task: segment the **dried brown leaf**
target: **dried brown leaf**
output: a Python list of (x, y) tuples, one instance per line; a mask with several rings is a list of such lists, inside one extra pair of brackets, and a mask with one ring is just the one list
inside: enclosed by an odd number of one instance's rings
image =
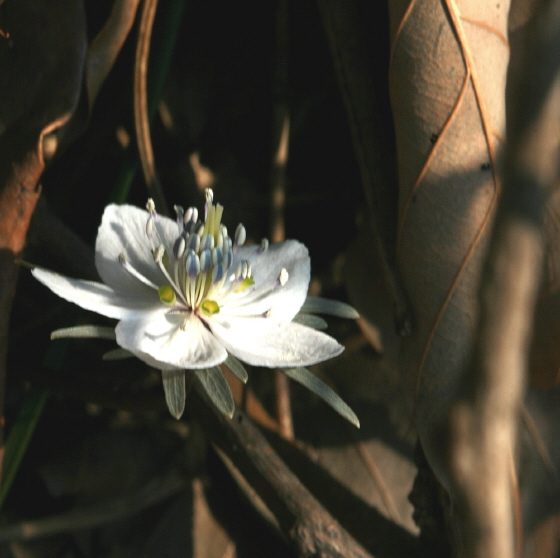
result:
[[(3, 34), (0, 38), (0, 149), (0, 392), (3, 393), (8, 323), (17, 276), (15, 258), (23, 248), (30, 219), (40, 192), (38, 184), (45, 165), (44, 140), (50, 134), (56, 151), (56, 138), (52, 133), (68, 121), (79, 99), (86, 44), (85, 19), (81, 0), (65, 0), (53, 3), (43, 0), (24, 0), (16, 2), (6, 2), (0, 5), (0, 18)], [(0, 418), (3, 414), (3, 401), (0, 397)]]
[(394, 3), (390, 7), (393, 43), (390, 76), (390, 86), (396, 130), (400, 180), (400, 201), (397, 254), (404, 283), (412, 305), (415, 322), (412, 335), (403, 342), (402, 363), (415, 398), (416, 422), (428, 458), (438, 474), (438, 469), (429, 440), (433, 427), (440, 422), (454, 392), (470, 346), (476, 314), (476, 295), (481, 263), (499, 191), (498, 162), (505, 129), (505, 87), (509, 50), (506, 37), (509, 3), (470, 2), (429, 0), (424, 2)]

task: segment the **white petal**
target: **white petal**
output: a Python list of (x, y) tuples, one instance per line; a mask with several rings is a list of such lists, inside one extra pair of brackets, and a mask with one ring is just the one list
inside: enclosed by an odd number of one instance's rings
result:
[[(154, 262), (151, 250), (152, 245), (146, 233), (146, 225), (149, 215), (147, 211), (128, 205), (113, 205), (106, 206), (96, 240), (96, 267), (103, 281), (116, 289), (142, 293), (151, 289), (125, 270), (119, 260), (119, 254), (125, 254), (127, 260), (133, 268), (156, 285), (160, 286), (166, 282), (161, 272)], [(158, 215), (158, 222), (165, 238), (161, 239), (169, 254), (173, 243), (178, 235), (178, 229), (176, 221)], [(156, 246), (161, 243), (154, 226), (153, 238)]]
[(305, 301), (301, 309), (302, 312), (319, 313), (328, 314), (342, 318), (353, 319), (358, 319), (360, 316), (358, 312), (349, 304), (334, 300), (317, 297), (308, 296)]
[(116, 335), (117, 343), (122, 347), (130, 351), (143, 360), (153, 365), (144, 355), (148, 355), (158, 362), (158, 366), (162, 368), (161, 363), (177, 368), (196, 369), (212, 367), (224, 361), (227, 357), (227, 352), (205, 327), (199, 319), (192, 315), (182, 314), (169, 314), (166, 310), (146, 313), (133, 319), (121, 321), (116, 328)]
[[(302, 244), (292, 239), (284, 242), (271, 244), (266, 251), (260, 252), (260, 246), (241, 247), (237, 249), (234, 266), (236, 261), (248, 260), (252, 268), (252, 275), (255, 282), (253, 286), (237, 295), (233, 294), (225, 299), (221, 312), (226, 315), (237, 316), (258, 316), (268, 312), (277, 320), (291, 321), (302, 305), (306, 298), (310, 279), (310, 260), (307, 248)], [(278, 279), (284, 268), (288, 274), (288, 279), (284, 286), (279, 286)]]
[(69, 278), (41, 268), (34, 268), (31, 273), (41, 282), (59, 296), (85, 309), (90, 310), (111, 318), (122, 319), (137, 315), (142, 312), (161, 306), (157, 292), (150, 289), (147, 296), (140, 296), (136, 293), (117, 292), (105, 285), (100, 283)]
[(208, 323), (215, 335), (230, 353), (245, 362), (252, 365), (270, 367), (283, 367), (306, 366), (335, 357), (343, 351), (343, 347), (333, 338), (323, 333), (302, 325), (291, 322), (281, 322), (273, 319), (259, 318), (215, 318), (221, 315), (215, 315)]

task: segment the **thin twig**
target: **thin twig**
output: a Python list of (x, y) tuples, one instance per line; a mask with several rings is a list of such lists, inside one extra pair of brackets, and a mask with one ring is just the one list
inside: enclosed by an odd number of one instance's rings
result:
[[(288, 4), (287, 0), (281, 0), (278, 5), (276, 13), (276, 45), (275, 68), (273, 79), (273, 85), (275, 100), (273, 134), (273, 145), (275, 149), (272, 165), (271, 186), (271, 242), (281, 242), (285, 240), (285, 226), (284, 219), (286, 195), (286, 168), (288, 159), (289, 147), (290, 113), (287, 99), (288, 79), (288, 39), (289, 33)], [(287, 439), (293, 440), (294, 434), (290, 396), (289, 379), (279, 370), (274, 370), (274, 384), (276, 400), (276, 412), (281, 435)]]
[(8, 524), (0, 527), (0, 541), (4, 541), (16, 539), (31, 539), (66, 532), (96, 527), (132, 516), (151, 506), (168, 498), (186, 487), (188, 483), (184, 477), (175, 471), (171, 471), (167, 476), (153, 479), (144, 486), (128, 494), (85, 508), (76, 508), (68, 512), (38, 519)]
[(148, 108), (147, 77), (148, 60), (150, 51), (151, 36), (158, 0), (144, 0), (138, 33), (134, 77), (134, 114), (138, 148), (144, 176), (149, 194), (153, 199), (160, 213), (168, 215), (169, 211), (165, 198), (155, 167), (153, 150), (151, 141)]
[(111, 13), (103, 28), (90, 44), (88, 51), (86, 69), (86, 84), (88, 92), (88, 101), (90, 108), (93, 104), (101, 87), (114, 64), (125, 40), (129, 33), (135, 18), (139, 0), (115, 0)]

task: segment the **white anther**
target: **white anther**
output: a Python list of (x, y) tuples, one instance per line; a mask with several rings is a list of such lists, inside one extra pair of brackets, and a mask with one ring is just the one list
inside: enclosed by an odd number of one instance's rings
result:
[(149, 198), (146, 205), (146, 208), (151, 215), (153, 215), (155, 212), (155, 204), (152, 198)]
[(186, 242), (185, 238), (181, 235), (177, 239), (174, 244), (173, 250), (175, 259), (180, 259), (183, 255), (185, 251), (186, 246)]
[(235, 234), (235, 245), (237, 246), (241, 246), (245, 243), (246, 237), (246, 231), (243, 225), (240, 223), (237, 228)]
[(196, 222), (198, 218), (198, 209), (195, 207), (189, 207), (185, 213), (184, 216), (184, 223), (186, 224), (190, 222)]
[(283, 286), (287, 283), (289, 276), (289, 275), (288, 271), (284, 268), (283, 267), (279, 275), (278, 280), (281, 286)]
[(153, 256), (155, 261), (157, 262), (161, 262), (165, 253), (165, 249), (163, 245), (159, 245), (154, 252)]

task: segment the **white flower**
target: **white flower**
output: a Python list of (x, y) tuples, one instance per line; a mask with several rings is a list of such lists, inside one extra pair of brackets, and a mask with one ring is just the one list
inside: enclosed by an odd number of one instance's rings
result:
[(148, 212), (129, 205), (109, 205), (105, 210), (96, 241), (96, 266), (103, 283), (68, 278), (40, 268), (33, 269), (32, 274), (59, 296), (84, 308), (118, 320), (115, 334), (118, 345), (150, 365), (162, 370), (168, 406), (175, 417), (182, 414), (185, 396), (184, 369), (195, 370), (211, 398), (227, 414), (233, 414), (233, 400), (218, 365), (223, 363), (245, 382), (247, 375), (238, 359), (252, 365), (283, 369), (300, 368), (337, 356), (344, 349), (334, 338), (294, 320), (305, 301), (310, 277), (310, 260), (305, 246), (294, 240), (269, 245), (265, 240), (260, 245), (244, 246), (245, 230), (240, 224), (232, 240), (221, 220), (223, 207), (212, 203), (212, 192), (208, 189), (204, 221), (199, 220), (196, 208), (177, 209), (177, 221), (156, 214), (153, 202), (148, 202)]

